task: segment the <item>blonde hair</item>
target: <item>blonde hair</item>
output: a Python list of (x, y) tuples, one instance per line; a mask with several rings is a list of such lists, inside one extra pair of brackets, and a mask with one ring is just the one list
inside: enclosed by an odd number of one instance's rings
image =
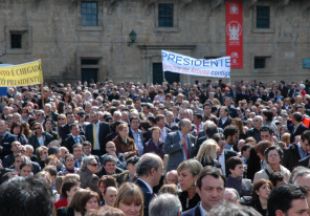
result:
[(144, 205), (144, 201), (143, 194), (141, 190), (138, 186), (133, 183), (131, 183), (127, 182), (127, 183), (122, 184), (120, 188), (119, 189), (114, 206), (114, 207), (119, 208), (121, 202), (122, 203), (129, 205), (133, 203), (134, 203), (137, 205), (141, 205), (140, 214), (140, 216), (143, 216)]
[(204, 141), (200, 147), (198, 152), (196, 158), (198, 161), (202, 161), (205, 157), (208, 157), (210, 159), (216, 159), (217, 157), (217, 150), (219, 147), (217, 143), (214, 139), (206, 139), (208, 140)]

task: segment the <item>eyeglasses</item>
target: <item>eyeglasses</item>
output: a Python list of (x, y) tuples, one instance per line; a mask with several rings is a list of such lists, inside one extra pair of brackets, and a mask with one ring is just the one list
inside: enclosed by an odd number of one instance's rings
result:
[(96, 163), (92, 163), (88, 165), (94, 166), (98, 166), (98, 164)]

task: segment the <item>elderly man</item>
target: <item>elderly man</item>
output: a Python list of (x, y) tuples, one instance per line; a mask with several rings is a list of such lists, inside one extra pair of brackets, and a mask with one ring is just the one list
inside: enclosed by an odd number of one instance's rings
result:
[(167, 167), (167, 171), (169, 171), (177, 168), (177, 167), (182, 161), (187, 159), (192, 158), (193, 155), (195, 138), (194, 136), (190, 134), (192, 127), (191, 122), (189, 119), (185, 118), (179, 121), (179, 130), (168, 134), (164, 146), (164, 150), (165, 154), (168, 154), (169, 156)]

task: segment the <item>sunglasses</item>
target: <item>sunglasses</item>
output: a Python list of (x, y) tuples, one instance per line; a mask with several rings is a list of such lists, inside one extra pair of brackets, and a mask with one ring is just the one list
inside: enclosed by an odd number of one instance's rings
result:
[(96, 163), (92, 163), (89, 165), (94, 166), (98, 166), (98, 164)]

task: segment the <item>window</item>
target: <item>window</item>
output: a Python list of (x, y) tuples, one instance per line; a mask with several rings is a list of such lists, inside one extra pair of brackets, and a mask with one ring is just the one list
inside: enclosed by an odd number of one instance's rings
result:
[(10, 48), (13, 49), (21, 49), (23, 48), (22, 43), (22, 32), (11, 32), (10, 35), (10, 44), (11, 42)]
[(268, 6), (257, 6), (256, 9), (256, 28), (270, 28), (270, 7)]
[(96, 1), (82, 1), (81, 4), (81, 25), (84, 26), (98, 26), (98, 2)]
[(254, 57), (254, 69), (262, 69), (266, 68), (266, 61), (267, 57)]
[(158, 5), (158, 27), (173, 27), (174, 23), (173, 24), (174, 10), (174, 5), (171, 3), (161, 3), (159, 4)]

